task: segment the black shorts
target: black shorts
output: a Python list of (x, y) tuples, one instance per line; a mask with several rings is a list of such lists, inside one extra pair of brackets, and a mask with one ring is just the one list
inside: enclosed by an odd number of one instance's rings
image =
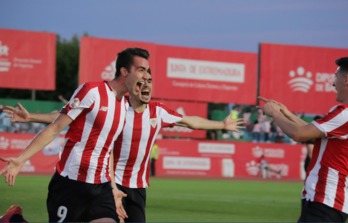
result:
[(118, 221), (114, 199), (110, 182), (99, 184), (93, 184), (76, 181), (55, 173), (50, 181), (48, 189), (47, 206), (49, 217), (49, 222), (89, 222), (89, 221), (101, 218), (111, 218)]
[(146, 202), (146, 189), (144, 188), (127, 188), (117, 184), (118, 189), (124, 192), (128, 196), (122, 199), (123, 206), (128, 216), (129, 217), (125, 219), (125, 222), (146, 222), (145, 210)]
[(304, 198), (302, 201), (301, 215), (298, 221), (299, 222), (345, 222), (347, 219), (348, 215), (340, 211), (330, 207), (324, 204), (316, 202), (306, 201)]

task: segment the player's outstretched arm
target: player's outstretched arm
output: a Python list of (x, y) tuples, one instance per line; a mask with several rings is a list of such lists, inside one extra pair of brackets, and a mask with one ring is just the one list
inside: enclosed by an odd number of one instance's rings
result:
[(272, 99), (268, 99), (261, 96), (260, 96), (257, 98), (261, 101), (266, 102), (272, 102), (279, 107), (280, 111), (282, 112), (285, 117), (294, 122), (300, 125), (307, 125), (308, 123), (303, 120), (296, 115), (290, 111), (288, 109), (285, 105), (279, 102)]
[(223, 129), (231, 131), (240, 132), (240, 130), (244, 129), (245, 127), (244, 125), (245, 123), (243, 119), (232, 119), (229, 114), (225, 119), (224, 121), (216, 121), (207, 119), (197, 116), (184, 116), (181, 121), (176, 123), (176, 125), (186, 127), (193, 129), (212, 130), (216, 130)]
[(3, 111), (7, 113), (6, 118), (10, 118), (12, 122), (33, 122), (46, 123), (50, 123), (54, 121), (58, 116), (60, 112), (54, 112), (46, 114), (39, 114), (29, 113), (19, 102), (18, 104), (18, 108), (15, 108), (11, 106), (5, 106), (3, 110)]
[(281, 129), (284, 133), (294, 140), (299, 142), (303, 142), (314, 139), (323, 137), (326, 135), (322, 132), (312, 124), (306, 123), (305, 125), (301, 122), (295, 122), (291, 120), (282, 112), (278, 103), (274, 101), (270, 100), (268, 100), (264, 105), (260, 107), (266, 114), (272, 117), (275, 122)]
[(14, 158), (8, 158), (0, 157), (0, 161), (7, 162), (6, 166), (0, 170), (0, 175), (5, 175), (5, 182), (11, 186), (13, 186), (15, 182), (16, 177), (20, 171), (23, 164), (52, 141), (65, 127), (71, 123), (70, 117), (62, 113), (53, 123), (49, 125), (35, 137), (32, 141), (22, 153), (18, 156)]

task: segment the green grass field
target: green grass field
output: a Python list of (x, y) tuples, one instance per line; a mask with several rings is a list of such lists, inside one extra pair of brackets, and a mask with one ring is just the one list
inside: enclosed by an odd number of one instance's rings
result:
[[(302, 182), (262, 181), (216, 180), (188, 179), (177, 179), (151, 178), (151, 187), (147, 189), (147, 222), (261, 222), (296, 222), (299, 216), (300, 210), (300, 193), (302, 186)], [(0, 182), (0, 216), (11, 204), (18, 204), (23, 207), (24, 215), (27, 220), (31, 222), (47, 222), (46, 204), (47, 188), (51, 176), (19, 176), (14, 187), (9, 187), (4, 183)]]

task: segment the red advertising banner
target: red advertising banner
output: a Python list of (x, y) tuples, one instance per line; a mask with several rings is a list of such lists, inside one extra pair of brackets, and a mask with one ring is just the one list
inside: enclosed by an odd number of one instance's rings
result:
[[(62, 135), (55, 139), (48, 145), (42, 150), (32, 157), (30, 160), (26, 161), (22, 168), (21, 173), (40, 174), (53, 174), (56, 162), (58, 161), (58, 157), (59, 151), (62, 147), (64, 143), (64, 136)], [(1, 157), (14, 157), (20, 154), (32, 140), (35, 136), (35, 134), (26, 134), (4, 133), (2, 131), (0, 139), (0, 149)], [(4, 167), (6, 163), (0, 162), (0, 168)]]
[(257, 54), (251, 53), (232, 52), (226, 51), (188, 48), (157, 45), (149, 43), (105, 39), (90, 37), (82, 37), (80, 51), (80, 61), (79, 84), (90, 81), (110, 80), (113, 79), (115, 72), (115, 61), (117, 53), (129, 47), (139, 47), (147, 49), (150, 53), (150, 63), (153, 79), (153, 97), (165, 99), (191, 101), (225, 103), (256, 104), (257, 74)]
[(261, 178), (260, 159), (262, 154), (267, 161), (270, 169), (276, 170), (268, 173), (270, 178), (276, 178), (277, 171), (280, 171), (280, 179), (286, 179), (297, 180), (304, 179), (305, 175), (303, 168), (303, 161), (306, 151), (303, 145), (253, 143), (241, 142), (198, 141), (194, 140), (157, 140), (156, 142), (159, 146), (160, 156), (156, 163), (156, 175), (161, 176), (176, 176), (227, 178), (249, 178), (254, 179)]
[[(207, 106), (208, 107), (207, 103), (193, 102), (181, 102), (177, 101), (161, 100), (154, 100), (157, 101), (161, 102), (164, 104), (168, 107), (174, 110), (180, 114), (187, 116), (199, 116), (205, 118), (207, 118), (208, 114), (207, 112), (208, 110)], [(206, 137), (206, 131), (204, 130), (193, 130), (188, 128), (176, 126), (172, 128), (164, 128), (158, 133), (165, 137), (169, 137), (190, 138), (201, 138), (205, 139)]]
[(0, 87), (3, 88), (28, 89), (39, 90), (55, 90), (55, 80), (56, 50), (56, 37), (54, 33), (24, 31), (4, 29), (0, 29)]
[(86, 82), (106, 80), (112, 80), (114, 77), (116, 69), (115, 68), (115, 63), (118, 53), (127, 48), (139, 47), (148, 50), (150, 54), (150, 64), (152, 73), (156, 73), (154, 62), (156, 59), (156, 49), (154, 44), (148, 43), (128, 41), (117, 40), (97, 38), (93, 37), (81, 37), (80, 50), (79, 75), (79, 85)]
[(157, 50), (156, 71), (154, 81), (154, 97), (169, 99), (208, 102), (223, 103), (256, 104), (257, 76), (257, 54), (216, 50), (157, 45)]
[(299, 46), (272, 44), (261, 44), (260, 49), (260, 95), (265, 97), (274, 99), (286, 104), (291, 111), (302, 113), (321, 114), (325, 114), (332, 106), (336, 104), (334, 87), (332, 85), (335, 77), (334, 74), (336, 70), (335, 60), (341, 57), (348, 55), (348, 49), (323, 48), (317, 47)]
[[(223, 178), (242, 178), (259, 179), (261, 175), (259, 164), (261, 155), (263, 154), (268, 163), (270, 168), (280, 172), (280, 178), (284, 179), (297, 180), (304, 179), (303, 161), (306, 154), (306, 148), (302, 145), (237, 142), (228, 142), (201, 140), (187, 140), (159, 139), (155, 142), (159, 145), (160, 156), (156, 164), (156, 173), (158, 176), (175, 177), (200, 177)], [(42, 150), (25, 163), (20, 173), (37, 174), (53, 174), (55, 165), (58, 160), (58, 155), (65, 141), (62, 134)], [(1, 157), (13, 157), (22, 152), (35, 136), (35, 134), (27, 134), (1, 133), (0, 142), (0, 151)], [(269, 171), (269, 178), (277, 178), (276, 173)], [(0, 168), (4, 167), (5, 163), (0, 163)]]

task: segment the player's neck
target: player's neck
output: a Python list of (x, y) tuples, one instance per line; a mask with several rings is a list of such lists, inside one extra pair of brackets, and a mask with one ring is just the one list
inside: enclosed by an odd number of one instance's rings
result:
[(139, 113), (143, 112), (146, 109), (147, 105), (148, 104), (143, 103), (140, 101), (134, 99), (134, 96), (133, 98), (130, 96), (129, 102), (133, 109), (135, 111)]
[(120, 81), (119, 79), (115, 79), (108, 82), (108, 83), (111, 88), (112, 88), (115, 93), (117, 98), (120, 99), (124, 96), (127, 91), (127, 90), (123, 81)]

